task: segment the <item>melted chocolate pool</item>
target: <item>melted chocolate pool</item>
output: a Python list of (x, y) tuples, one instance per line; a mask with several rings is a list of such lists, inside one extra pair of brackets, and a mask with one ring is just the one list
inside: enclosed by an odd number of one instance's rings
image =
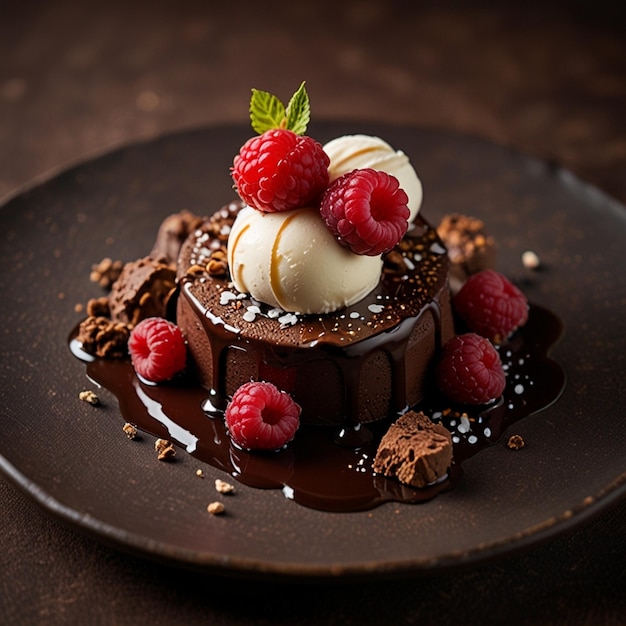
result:
[(355, 440), (368, 442), (354, 449), (333, 443), (337, 433), (326, 427), (302, 426), (286, 449), (272, 453), (245, 452), (234, 446), (228, 437), (221, 412), (206, 410), (210, 406), (205, 388), (193, 381), (179, 381), (175, 384), (149, 385), (139, 380), (128, 360), (95, 359), (82, 352), (74, 339), (69, 343), (73, 353), (87, 363), (87, 376), (117, 396), (123, 418), (149, 434), (173, 441), (195, 457), (225, 472), (241, 483), (258, 488), (281, 489), (285, 496), (307, 507), (337, 512), (366, 510), (390, 501), (409, 503), (424, 502), (449, 489), (460, 479), (462, 462), (498, 441), (504, 431), (513, 423), (548, 406), (558, 398), (565, 384), (565, 376), (561, 367), (548, 357), (549, 350), (562, 334), (561, 322), (546, 309), (533, 305), (530, 309), (529, 320), (499, 352), (507, 374), (507, 384), (502, 399), (493, 406), (462, 409), (451, 407), (441, 398), (431, 397), (417, 407), (452, 431), (454, 460), (448, 475), (437, 483), (422, 489), (412, 488), (374, 473), (371, 468), (378, 444), (389, 425), (388, 420), (358, 427), (371, 432), (371, 437), (358, 436)]

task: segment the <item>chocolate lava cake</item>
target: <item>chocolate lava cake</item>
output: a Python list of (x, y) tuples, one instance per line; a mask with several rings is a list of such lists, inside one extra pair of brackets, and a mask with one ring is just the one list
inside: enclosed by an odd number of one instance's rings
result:
[(446, 250), (434, 229), (419, 214), (400, 243), (383, 257), (383, 269), (378, 286), (359, 302), (332, 313), (300, 315), (269, 307), (236, 290), (231, 283), (227, 263), (228, 234), (242, 203), (238, 201), (225, 206), (203, 222), (185, 241), (180, 252), (177, 274), (180, 286), (177, 308), (177, 322), (188, 341), (189, 351), (202, 383), (210, 393), (210, 402), (221, 409), (240, 385), (251, 380), (267, 380), (289, 392), (302, 408), (302, 421), (311, 424), (340, 426), (348, 424), (356, 425), (395, 416), (422, 399), (430, 365), (437, 351), (454, 333), (448, 285), (449, 263)]

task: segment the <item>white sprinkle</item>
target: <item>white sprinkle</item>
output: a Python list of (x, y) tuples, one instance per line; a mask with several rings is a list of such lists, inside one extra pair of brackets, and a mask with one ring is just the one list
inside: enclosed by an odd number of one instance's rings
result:
[(355, 319), (359, 318), (359, 313), (356, 311), (354, 311), (350, 313), (350, 317), (351, 319)]
[(279, 323), (280, 323), (284, 326), (290, 325), (294, 325), (297, 323), (298, 319), (296, 315), (292, 313), (288, 313), (278, 318)]
[(453, 443), (457, 443), (457, 445), (460, 441), (460, 438), (457, 436), (453, 436), (452, 439)]
[(261, 310), (258, 306), (254, 305), (251, 305), (247, 307), (247, 311), (248, 311), (255, 314), (259, 314), (261, 311)]
[(491, 437), (491, 429), (487, 427), (487, 428), (484, 429), (484, 434), (487, 438)]
[(256, 317), (256, 313), (254, 312), (249, 309), (243, 314), (242, 319), (247, 322), (251, 322), (255, 321)]
[(518, 395), (520, 395), (524, 393), (524, 386), (521, 384), (519, 384), (514, 387), (514, 392)]
[(229, 303), (231, 301), (236, 300), (237, 296), (233, 292), (227, 291), (223, 291), (220, 295), (220, 303), (221, 305), (225, 305)]
[(423, 257), (422, 256), (421, 254), (415, 254), (413, 255), (413, 259), (416, 263), (417, 262), (421, 261)]
[(478, 438), (474, 435), (472, 435), (468, 437), (468, 442), (471, 444), (475, 444), (478, 440)]
[(284, 314), (283, 310), (279, 308), (272, 308), (267, 312), (267, 316), (271, 319), (275, 319), (280, 317), (280, 316)]
[(435, 243), (431, 244), (430, 249), (433, 253), (438, 254), (446, 254), (447, 250), (440, 244), (437, 242), (433, 242)]
[(461, 422), (457, 428), (458, 432), (462, 433), (466, 433), (470, 431), (470, 423), (467, 417), (465, 416), (461, 416)]
[(539, 257), (534, 251), (528, 250), (523, 252), (522, 257), (522, 262), (524, 266), (529, 269), (537, 269), (541, 264)]
[(369, 311), (375, 314), (379, 313), (383, 311), (384, 307), (383, 305), (371, 304), (368, 307)]
[(413, 270), (415, 269), (415, 265), (414, 264), (408, 257), (404, 257), (404, 262), (406, 266), (409, 270)]

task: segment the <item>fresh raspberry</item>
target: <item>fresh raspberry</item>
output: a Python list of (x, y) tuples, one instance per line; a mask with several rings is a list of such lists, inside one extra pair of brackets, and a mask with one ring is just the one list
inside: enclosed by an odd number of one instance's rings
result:
[(186, 363), (186, 345), (184, 337), (180, 329), (174, 324), (163, 318), (151, 317), (143, 320), (136, 325), (131, 332), (128, 345), (132, 363), (137, 374), (147, 381), (156, 383), (168, 380), (184, 370)]
[(250, 206), (265, 212), (274, 212), (314, 205), (328, 184), (329, 177), (328, 172), (329, 158), (319, 143), (307, 136), (298, 135), (291, 130), (281, 129), (271, 129), (248, 140), (243, 146), (234, 160), (231, 173), (241, 199)]
[(410, 212), (407, 206), (408, 196), (399, 186), (398, 180), (393, 176), (384, 172), (367, 168), (354, 170), (333, 181), (326, 191), (322, 199), (321, 214), (331, 232), (338, 238), (339, 242), (357, 254), (375, 256), (392, 249), (402, 238), (407, 230)]
[(493, 345), (486, 339), (474, 333), (469, 333), (455, 336), (446, 343), (442, 350), (436, 368), (436, 378), (439, 389), (451, 400), (458, 403), (476, 405), (485, 404), (500, 397), (505, 387), (505, 375), (499, 355)]
[(506, 340), (517, 328), (525, 324), (528, 318), (528, 303), (526, 298), (520, 290), (501, 274), (492, 270), (485, 270), (470, 277), (454, 298), (453, 305), (456, 312), (470, 330), (488, 339), (494, 343), (499, 344)]
[(248, 450), (276, 450), (287, 444), (294, 436), (299, 425), (300, 407), (287, 393), (280, 390), (272, 383), (264, 382), (250, 382), (244, 384), (236, 390), (225, 412), (226, 423), (232, 440), (241, 447)]

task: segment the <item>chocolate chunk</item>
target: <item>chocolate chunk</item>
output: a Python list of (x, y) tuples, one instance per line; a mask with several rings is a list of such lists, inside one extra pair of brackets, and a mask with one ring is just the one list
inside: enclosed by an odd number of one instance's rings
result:
[(120, 358), (127, 355), (127, 344), (130, 332), (128, 327), (124, 324), (119, 322), (114, 322), (104, 317), (98, 317), (90, 316), (80, 324), (77, 339), (81, 343), (83, 348), (87, 353), (106, 358)]
[(149, 256), (156, 260), (160, 260), (169, 265), (175, 266), (177, 262), (179, 252), (182, 244), (188, 236), (202, 224), (204, 219), (186, 210), (184, 210), (179, 213), (173, 214), (167, 217), (161, 224), (158, 231), (155, 243)]
[(447, 249), (450, 262), (450, 284), (452, 292), (456, 293), (470, 276), (486, 269), (493, 269), (495, 265), (495, 258), (496, 250), (494, 238), (485, 232), (483, 221), (474, 217), (457, 214), (451, 214), (444, 217), (437, 228), (437, 232)]
[(149, 257), (145, 257), (136, 261), (126, 263), (119, 278), (113, 285), (109, 298), (110, 311), (112, 320), (124, 323), (132, 327), (144, 319), (150, 317), (165, 317), (166, 313), (168, 300), (176, 289), (175, 270), (167, 264), (161, 261), (154, 260)]
[(123, 262), (119, 260), (114, 261), (110, 258), (106, 257), (96, 264), (92, 265), (92, 269), (90, 275), (90, 280), (98, 284), (103, 288), (108, 290), (118, 278), (123, 268)]
[(434, 482), (446, 474), (452, 460), (452, 446), (451, 435), (447, 429), (440, 424), (434, 424), (424, 413), (411, 411), (399, 418), (389, 429), (380, 442), (373, 465), (374, 471), (389, 477), (395, 477), (401, 482), (416, 487), (423, 487)]

